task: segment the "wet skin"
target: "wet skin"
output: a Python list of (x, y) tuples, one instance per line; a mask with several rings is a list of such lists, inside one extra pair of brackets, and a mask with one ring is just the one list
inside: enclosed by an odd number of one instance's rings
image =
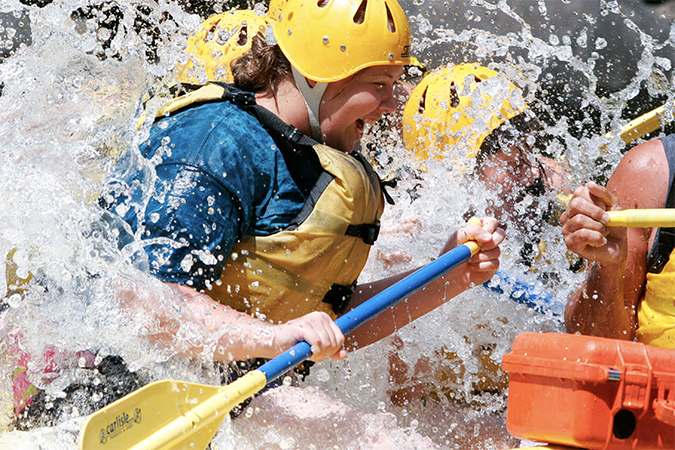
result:
[(403, 66), (374, 66), (362, 70), (355, 74), (340, 81), (329, 83), (322, 98), (319, 115), (322, 134), (325, 143), (334, 148), (348, 152), (352, 150), (356, 141), (362, 138), (365, 124), (372, 124), (381, 118), (383, 114), (395, 111), (397, 106), (397, 101), (394, 95), (394, 88), (403, 72)]

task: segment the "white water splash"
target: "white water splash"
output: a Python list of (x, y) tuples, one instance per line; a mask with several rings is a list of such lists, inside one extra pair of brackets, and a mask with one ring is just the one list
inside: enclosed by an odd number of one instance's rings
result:
[[(201, 18), (184, 12), (178, 2), (109, 2), (102, 8), (87, 0), (61, 0), (39, 9), (11, 0), (1, 3), (0, 12), (23, 11), (29, 15), (33, 42), (0, 62), (0, 159), (0, 262), (0, 274), (6, 278), (4, 256), (13, 251), (18, 279), (32, 274), (38, 281), (14, 290), (0, 335), (5, 338), (16, 329), (22, 330), (24, 351), (40, 353), (47, 344), (69, 351), (94, 348), (101, 355), (122, 355), (129, 366), (153, 379), (172, 378), (211, 384), (219, 382), (211, 364), (176, 358), (177, 346), (196, 341), (210, 349), (214, 339), (202, 330), (183, 327), (172, 351), (159, 350), (146, 339), (153, 323), (127, 323), (109, 283), (120, 274), (148, 292), (162, 294), (178, 321), (183, 313), (166, 287), (132, 265), (128, 255), (119, 252), (100, 224), (101, 212), (94, 202), (106, 172), (104, 155), (134, 151), (147, 135), (149, 121), (137, 132), (137, 112), (142, 95), (172, 73), (176, 63), (185, 61), (184, 48), (189, 31), (199, 27)], [(518, 444), (504, 429), (505, 375), (499, 371), (500, 359), (520, 331), (562, 331), (560, 317), (540, 313), (478, 286), (379, 344), (351, 354), (346, 362), (317, 364), (302, 389), (286, 387), (255, 399), (242, 418), (225, 424), (213, 445), (217, 448), (457, 448), (501, 448)], [(480, 60), (503, 72), (526, 91), (528, 103), (542, 92), (555, 119), (548, 131), (561, 138), (577, 183), (608, 172), (620, 158), (621, 142), (603, 137), (605, 132), (617, 130), (645, 107), (638, 100), (648, 95), (668, 104), (665, 119), (673, 119), (673, 96), (670, 77), (675, 27), (665, 26), (665, 35), (633, 13), (633, 3), (584, 2), (583, 10), (563, 16), (580, 4), (566, 1), (433, 2), (428, 0), (403, 5), (412, 12), (415, 50), (433, 68), (449, 62)], [(376, 135), (381, 144), (379, 159), (402, 178), (393, 194), (398, 204), (388, 210), (383, 220), (406, 226), (385, 226), (361, 281), (373, 279), (424, 264), (437, 254), (450, 230), (463, 225), (466, 210), (485, 211), (489, 197), (482, 188), (452, 171), (453, 156), (419, 171), (418, 163), (405, 154), (395, 131)], [(0, 413), (7, 431), (0, 436), (0, 448), (73, 448), (83, 418), (65, 416), (59, 426), (23, 432), (11, 431), (11, 397), (2, 395)], [(568, 263), (558, 228), (553, 224), (542, 231), (548, 250), (525, 277), (548, 271), (557, 277), (550, 293), (562, 303), (580, 276), (563, 269)], [(614, 78), (616, 33), (600, 26), (610, 21), (632, 40), (631, 54)], [(523, 273), (515, 262), (520, 243), (514, 238), (505, 243), (502, 267), (507, 273)], [(82, 373), (72, 370), (66, 378), (45, 386), (54, 397)], [(14, 370), (8, 358), (3, 361), (2, 393), (9, 393), (8, 375)], [(399, 403), (392, 401), (398, 390), (424, 392)], [(374, 256), (403, 251), (398, 264)], [(37, 364), (28, 371), (35, 381), (43, 377), (45, 368)], [(398, 365), (403, 380), (391, 382), (391, 365)], [(573, 17), (570, 30), (555, 22), (556, 17)], [(118, 28), (102, 26), (115, 15)], [(93, 16), (72, 14), (79, 9), (93, 11)], [(652, 15), (653, 23), (665, 22)]]

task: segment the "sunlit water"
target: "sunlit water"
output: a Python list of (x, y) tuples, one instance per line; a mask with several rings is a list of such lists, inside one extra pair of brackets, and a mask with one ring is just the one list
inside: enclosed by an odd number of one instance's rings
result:
[[(211, 349), (215, 338), (198, 329), (183, 327), (173, 349), (157, 349), (147, 342), (148, 323), (130, 323), (123, 318), (109, 282), (120, 274), (140, 286), (139, 291), (163, 293), (165, 308), (182, 317), (173, 297), (157, 281), (131, 264), (129, 254), (118, 251), (109, 230), (101, 226), (101, 212), (94, 202), (110, 167), (109, 156), (134, 151), (147, 135), (149, 123), (136, 130), (142, 94), (170, 81), (176, 63), (185, 61), (184, 46), (190, 31), (199, 27), (202, 19), (175, 2), (108, 2), (102, 7), (84, 0), (62, 0), (40, 7), (4, 0), (0, 6), (0, 49), (6, 57), (0, 65), (0, 211), (0, 255), (14, 253), (3, 325), (3, 355), (0, 407), (0, 448), (74, 448), (82, 418), (77, 411), (60, 419), (60, 426), (21, 432), (12, 430), (11, 374), (13, 370), (9, 341), (20, 332), (24, 351), (38, 355), (49, 345), (68, 353), (88, 348), (102, 355), (121, 355), (130, 367), (152, 380), (169, 378), (212, 384), (218, 381), (209, 362), (181, 359), (173, 353), (184, 340), (200, 341)], [(521, 233), (511, 232), (504, 246), (501, 273), (541, 284), (552, 299), (543, 313), (480, 286), (467, 292), (380, 343), (354, 353), (345, 362), (317, 364), (302, 387), (283, 386), (256, 399), (237, 421), (226, 419), (213, 448), (272, 449), (338, 448), (437, 449), (518, 447), (522, 443), (506, 431), (507, 377), (500, 369), (501, 356), (509, 351), (513, 339), (523, 331), (563, 331), (559, 309), (582, 275), (568, 270), (570, 263), (557, 225), (545, 225), (541, 235), (547, 247), (527, 274), (518, 263)], [(666, 102), (672, 105), (671, 60), (674, 38), (667, 4), (658, 8), (633, 2), (511, 1), (416, 1), (403, 5), (409, 11), (414, 37), (414, 52), (429, 66), (478, 60), (506, 73), (525, 90), (529, 104), (542, 97), (551, 112), (550, 132), (562, 139), (549, 152), (568, 159), (573, 171), (570, 187), (592, 178), (603, 180), (621, 156), (621, 142), (602, 137), (644, 112)], [(384, 213), (382, 234), (360, 281), (368, 281), (422, 265), (436, 256), (450, 230), (462, 225), (469, 209), (480, 215), (491, 197), (456, 168), (457, 161), (468, 165), (460, 151), (422, 166), (405, 153), (396, 132), (378, 132), (364, 140), (381, 144), (370, 155), (383, 175), (398, 175), (400, 184), (390, 192), (397, 202)], [(41, 385), (56, 399), (67, 385), (86, 375), (75, 365), (52, 383)], [(39, 358), (29, 368), (30, 379), (39, 382), (46, 372)], [(148, 184), (152, 179), (152, 167), (147, 164)], [(33, 282), (17, 283), (31, 274)], [(216, 2), (216, 10), (229, 7)], [(672, 120), (672, 106), (665, 111)]]

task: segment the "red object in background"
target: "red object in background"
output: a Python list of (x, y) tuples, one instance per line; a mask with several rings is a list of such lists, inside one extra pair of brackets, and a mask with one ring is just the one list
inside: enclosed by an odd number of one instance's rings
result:
[(527, 332), (518, 336), (514, 342), (512, 352), (503, 356), (502, 368), (510, 374), (507, 414), (507, 429), (515, 437), (590, 449), (675, 449), (675, 349), (664, 349), (633, 342), (568, 334)]

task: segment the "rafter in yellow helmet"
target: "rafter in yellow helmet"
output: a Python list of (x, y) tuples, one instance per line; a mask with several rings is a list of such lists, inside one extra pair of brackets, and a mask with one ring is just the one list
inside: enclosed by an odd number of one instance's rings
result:
[(476, 157), (485, 138), (507, 120), (523, 112), (528, 106), (524, 104), (521, 91), (495, 71), (474, 62), (444, 67), (428, 75), (415, 87), (406, 104), (403, 114), (403, 136), (406, 148), (419, 159), (426, 160), (431, 156), (440, 158), (450, 150), (450, 146), (460, 145), (464, 150), (460, 153), (471, 158)]

